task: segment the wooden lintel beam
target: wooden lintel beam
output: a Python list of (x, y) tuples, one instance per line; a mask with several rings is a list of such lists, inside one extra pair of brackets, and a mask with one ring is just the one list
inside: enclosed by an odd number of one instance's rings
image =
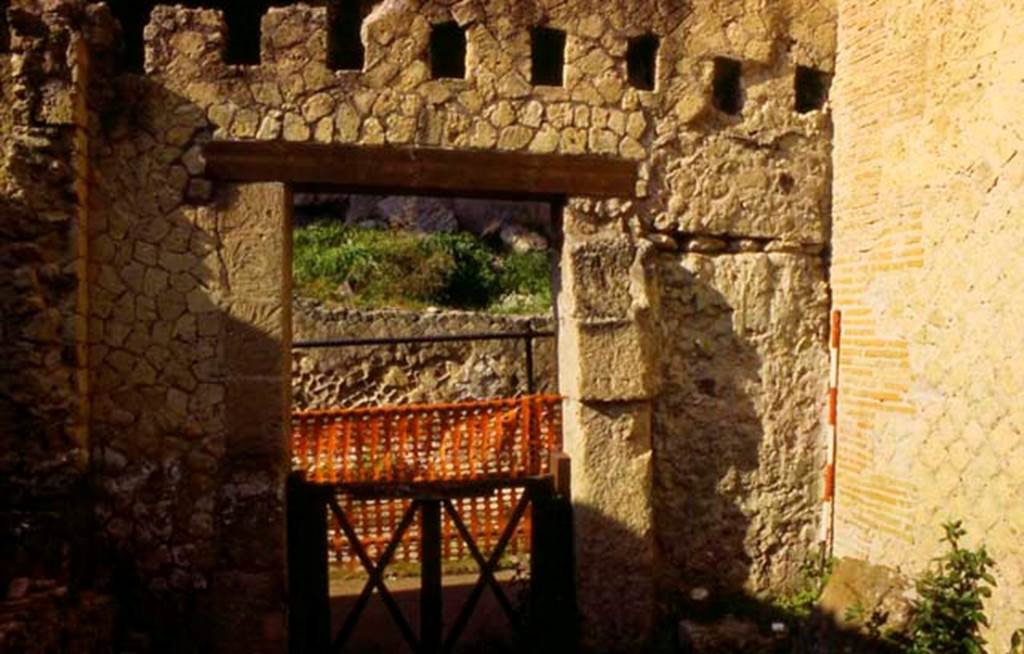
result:
[(213, 178), (242, 182), (278, 181), (304, 187), (338, 188), (351, 192), (382, 192), (526, 198), (589, 197), (634, 197), (637, 179), (636, 162), (596, 156), (529, 154), (510, 152), (450, 150), (431, 148), (356, 146), (270, 141), (212, 141), (204, 146), (207, 174)]

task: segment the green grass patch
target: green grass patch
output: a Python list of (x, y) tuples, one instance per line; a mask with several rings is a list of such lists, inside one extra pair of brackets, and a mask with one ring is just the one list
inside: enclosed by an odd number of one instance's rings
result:
[(347, 226), (335, 220), (321, 219), (297, 226), (294, 233), (293, 274), (296, 294), (308, 297), (366, 308), (389, 307), (419, 308), (430, 306), (512, 313), (550, 312), (552, 300), (550, 281), (551, 271), (549, 253), (541, 251), (522, 253), (507, 252), (466, 232), (425, 234), (402, 231), (365, 229)]

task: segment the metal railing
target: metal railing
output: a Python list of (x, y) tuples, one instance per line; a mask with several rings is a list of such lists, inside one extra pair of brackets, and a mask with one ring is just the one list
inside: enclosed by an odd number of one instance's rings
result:
[(522, 340), (524, 344), (524, 361), (527, 383), (527, 394), (536, 393), (533, 344), (536, 339), (551, 338), (556, 336), (555, 332), (548, 330), (535, 330), (531, 322), (527, 322), (525, 329), (521, 332), (492, 332), (440, 335), (393, 337), (349, 338), (296, 341), (292, 346), (293, 349), (313, 349), (357, 347), (403, 344), (421, 344), (505, 340)]

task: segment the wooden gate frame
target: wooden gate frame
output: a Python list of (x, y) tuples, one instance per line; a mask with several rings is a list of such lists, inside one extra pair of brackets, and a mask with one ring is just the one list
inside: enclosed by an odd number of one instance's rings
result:
[[(557, 454), (552, 462), (553, 476), (406, 485), (384, 484), (311, 484), (295, 473), (288, 481), (290, 579), (289, 577), (291, 654), (342, 653), (375, 589), (407, 643), (416, 654), (439, 654), (453, 651), (485, 589), (490, 588), (517, 633), (534, 652), (571, 652), (576, 641), (575, 591), (573, 577), (571, 509), (568, 493), (568, 456)], [(333, 516), (369, 577), (338, 633), (331, 635), (327, 558), (327, 508)], [(443, 578), (441, 566), (441, 524), (443, 512), (448, 514), (479, 568), (479, 577), (447, 634), (443, 624)], [(384, 571), (418, 512), (421, 523), (421, 550), (420, 629), (418, 638), (384, 583)], [(399, 497), (413, 500), (377, 561), (372, 560), (336, 497), (340, 491), (359, 499)], [(483, 496), (510, 487), (524, 490), (493, 551), (484, 557), (452, 502), (454, 498)], [(528, 508), (532, 508), (529, 621), (520, 616), (495, 578), (495, 568)]]

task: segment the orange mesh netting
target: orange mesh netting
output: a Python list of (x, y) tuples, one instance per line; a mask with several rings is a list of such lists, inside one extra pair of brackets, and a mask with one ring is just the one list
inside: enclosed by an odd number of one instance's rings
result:
[[(443, 404), (301, 411), (293, 415), (292, 453), (294, 469), (304, 471), (309, 482), (331, 484), (444, 482), (520, 478), (548, 474), (550, 454), (561, 450), (561, 398), (550, 394), (509, 399)], [(410, 500), (398, 498), (356, 498), (344, 494), (338, 499), (371, 557), (378, 557), (398, 524)], [(519, 488), (497, 488), (491, 495), (457, 498), (453, 501), (478, 545), (485, 553), (494, 547), (523, 490)], [(343, 535), (331, 523), (329, 560), (353, 568), (360, 567)], [(442, 543), (444, 559), (455, 560), (467, 557), (469, 552), (445, 514)], [(419, 560), (418, 523), (411, 525), (392, 560), (414, 562)], [(509, 554), (529, 552), (530, 524), (527, 515), (508, 547)]]
[[(339, 496), (338, 501), (359, 537), (369, 556), (375, 561), (379, 559), (402, 517), (411, 500), (400, 498), (361, 499), (350, 496)], [(491, 495), (473, 497), (453, 498), (453, 502), (479, 549), (487, 556), (496, 545), (523, 492), (522, 488), (499, 488)], [(346, 537), (330, 518), (328, 524), (328, 562), (356, 571), (361, 570), (361, 566)], [(444, 512), (442, 520), (442, 558), (447, 561), (469, 560), (471, 554), (448, 515)], [(397, 562), (415, 563), (420, 561), (420, 528), (418, 520), (414, 520), (396, 549), (391, 560)], [(529, 511), (520, 520), (519, 526), (504, 552), (512, 557), (530, 552), (531, 523)]]
[(305, 472), (307, 480), (317, 483), (408, 482), (436, 482), (528, 477), (547, 473), (551, 452), (561, 450), (561, 400), (558, 396), (535, 395), (521, 398), (437, 404), (301, 411), (293, 414), (292, 452), (294, 468)]

